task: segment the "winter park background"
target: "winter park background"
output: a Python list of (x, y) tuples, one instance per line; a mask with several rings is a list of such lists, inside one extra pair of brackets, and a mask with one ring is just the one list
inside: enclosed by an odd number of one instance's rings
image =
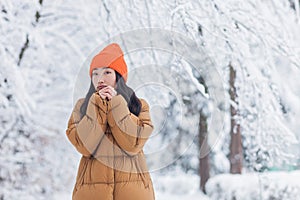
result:
[[(70, 113), (77, 98), (84, 96), (88, 86), (88, 61), (94, 53), (115, 39), (127, 52), (125, 56), (129, 69), (129, 85), (133, 86), (139, 96), (148, 100), (151, 107), (151, 115), (156, 129), (145, 147), (149, 166), (152, 176), (157, 200), (172, 199), (194, 200), (203, 199), (300, 199), (300, 56), (300, 27), (299, 0), (228, 0), (174, 1), (160, 0), (147, 1), (69, 0), (0, 0), (0, 174), (0, 200), (23, 199), (71, 199), (78, 164), (80, 156), (68, 141), (65, 132)], [(207, 170), (205, 174), (209, 178), (205, 186), (205, 194), (200, 188), (200, 173), (199, 157)], [(207, 148), (198, 141), (206, 137)], [(202, 132), (201, 125), (207, 128), (207, 134)], [(195, 67), (189, 62), (189, 58), (196, 63)], [(187, 51), (179, 51), (186, 47)]]

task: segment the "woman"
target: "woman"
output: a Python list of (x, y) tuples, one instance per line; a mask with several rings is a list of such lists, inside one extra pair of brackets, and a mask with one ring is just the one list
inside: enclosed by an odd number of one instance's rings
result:
[(126, 85), (127, 77), (127, 68), (122, 51), (118, 44), (114, 43), (107, 46), (93, 58), (90, 67), (91, 84), (88, 93), (84, 99), (79, 99), (76, 104), (71, 115), (66, 132), (68, 138), (82, 156), (79, 166), (76, 182), (73, 193), (73, 200), (151, 200), (155, 199), (151, 178), (148, 172), (143, 151), (143, 147), (148, 138), (153, 130), (153, 126), (150, 118), (149, 107), (146, 101), (142, 99), (138, 99), (132, 89)]

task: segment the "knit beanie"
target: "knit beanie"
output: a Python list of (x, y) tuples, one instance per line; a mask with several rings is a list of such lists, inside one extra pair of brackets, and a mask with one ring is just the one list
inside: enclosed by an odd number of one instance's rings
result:
[(98, 68), (104, 67), (108, 67), (115, 70), (116, 71), (124, 78), (125, 82), (127, 81), (127, 66), (124, 59), (124, 55), (119, 45), (115, 43), (112, 43), (107, 46), (95, 56), (94, 57), (91, 62), (89, 73), (91, 78), (93, 69)]

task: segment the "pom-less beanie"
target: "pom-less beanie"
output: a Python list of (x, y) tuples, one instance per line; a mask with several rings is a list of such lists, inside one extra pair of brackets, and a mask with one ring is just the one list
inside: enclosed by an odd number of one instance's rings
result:
[(118, 44), (114, 43), (112, 43), (107, 46), (95, 56), (94, 57), (91, 62), (89, 73), (91, 78), (92, 76), (92, 72), (95, 68), (108, 67), (115, 70), (116, 71), (124, 78), (125, 82), (127, 81), (127, 66), (124, 59), (124, 55), (123, 52)]

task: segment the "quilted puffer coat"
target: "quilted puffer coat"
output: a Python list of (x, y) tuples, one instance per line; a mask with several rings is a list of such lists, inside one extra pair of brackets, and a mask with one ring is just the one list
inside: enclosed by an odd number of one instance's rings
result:
[(74, 108), (68, 123), (68, 128), (66, 131), (67, 136), (70, 141), (82, 155), (73, 192), (73, 200), (155, 200), (152, 182), (147, 167), (145, 157), (143, 151), (143, 146), (152, 132), (153, 126), (150, 117), (148, 104), (145, 100), (140, 99), (142, 106), (140, 114), (137, 116), (131, 113), (128, 108), (127, 103), (121, 95), (114, 96), (111, 100), (104, 100), (95, 92), (89, 100), (86, 113), (80, 120), (80, 107), (85, 99), (79, 99)]

